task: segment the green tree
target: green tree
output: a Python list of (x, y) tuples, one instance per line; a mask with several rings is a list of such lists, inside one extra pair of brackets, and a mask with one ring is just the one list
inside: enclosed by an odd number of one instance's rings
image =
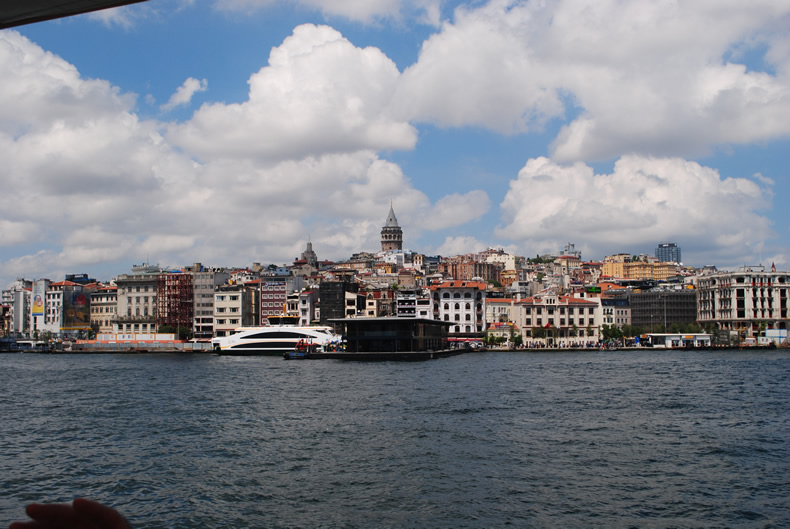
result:
[(532, 330), (532, 337), (537, 338), (545, 338), (546, 336), (546, 330), (544, 327), (538, 326), (539, 327), (534, 327)]

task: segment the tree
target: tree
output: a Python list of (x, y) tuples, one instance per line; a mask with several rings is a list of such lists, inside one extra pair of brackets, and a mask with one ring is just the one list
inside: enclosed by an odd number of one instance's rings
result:
[(595, 333), (594, 329), (589, 325), (586, 327), (586, 331), (587, 337), (593, 337)]
[(522, 334), (518, 333), (514, 335), (512, 339), (512, 344), (513, 342), (514, 346), (519, 347), (523, 344), (523, 339)]
[(545, 338), (546, 336), (546, 329), (543, 327), (538, 326), (532, 329), (532, 337), (537, 338)]

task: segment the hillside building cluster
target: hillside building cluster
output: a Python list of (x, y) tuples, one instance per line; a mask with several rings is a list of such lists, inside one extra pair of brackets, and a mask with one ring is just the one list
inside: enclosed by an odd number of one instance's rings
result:
[(144, 263), (105, 283), (81, 274), (67, 275), (63, 281), (19, 279), (2, 293), (1, 318), (3, 336), (74, 338), (104, 335), (144, 337), (164, 330), (200, 341), (231, 334), (238, 328), (265, 324), (283, 316), (298, 317), (299, 325), (324, 324), (335, 319), (376, 317), (429, 318), (451, 323), (450, 336), (456, 340), (477, 340), (490, 336), (532, 345), (575, 346), (600, 343), (609, 328), (661, 332), (692, 324), (742, 340), (756, 336), (765, 329), (787, 329), (790, 273), (755, 265), (731, 272), (683, 267), (679, 246), (668, 242), (659, 244), (653, 256), (622, 253), (605, 257), (602, 261), (586, 261), (571, 242), (556, 254), (527, 258), (492, 248), (479, 253), (446, 257), (417, 254), (403, 248), (403, 233), (391, 204), (381, 232), (381, 249), (375, 253), (360, 252), (341, 262), (320, 261), (309, 240), (303, 253), (287, 266), (253, 264), (244, 268), (207, 267), (197, 263), (173, 271)]

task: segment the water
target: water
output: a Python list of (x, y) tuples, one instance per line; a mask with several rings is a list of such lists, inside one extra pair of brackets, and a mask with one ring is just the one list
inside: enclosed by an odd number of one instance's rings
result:
[(337, 361), (287, 361), (274, 357), (233, 358), (202, 355), (0, 355), (0, 527), (22, 517), (25, 502), (66, 502), (81, 494), (117, 506), (137, 528), (354, 527), (634, 527), (735, 528), (790, 527), (790, 352), (648, 352), (479, 353), (420, 363), (352, 363)]

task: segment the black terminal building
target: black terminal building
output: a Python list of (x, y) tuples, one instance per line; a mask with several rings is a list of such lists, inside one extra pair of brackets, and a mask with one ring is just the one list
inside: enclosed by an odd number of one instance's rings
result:
[(410, 352), (443, 351), (449, 349), (448, 336), (451, 323), (425, 318), (376, 317), (378, 318), (359, 318), (337, 319), (329, 320), (333, 324), (343, 326), (347, 353), (399, 353)]

